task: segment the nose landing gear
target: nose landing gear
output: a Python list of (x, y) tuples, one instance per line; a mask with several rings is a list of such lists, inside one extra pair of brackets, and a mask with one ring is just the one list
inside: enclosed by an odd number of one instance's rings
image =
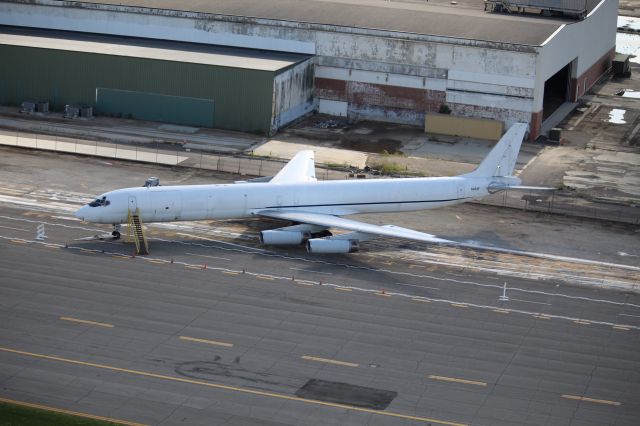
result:
[(114, 224), (113, 226), (113, 230), (111, 233), (112, 236), (114, 240), (116, 240), (120, 239), (121, 235), (121, 224)]

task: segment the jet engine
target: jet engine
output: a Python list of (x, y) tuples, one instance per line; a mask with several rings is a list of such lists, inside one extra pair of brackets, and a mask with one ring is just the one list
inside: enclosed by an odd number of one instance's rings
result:
[(273, 245), (295, 245), (303, 243), (311, 237), (311, 233), (307, 231), (295, 231), (273, 230), (260, 231), (260, 240), (262, 244)]
[(337, 239), (309, 239), (306, 244), (307, 252), (310, 253), (351, 253), (359, 250), (359, 240)]

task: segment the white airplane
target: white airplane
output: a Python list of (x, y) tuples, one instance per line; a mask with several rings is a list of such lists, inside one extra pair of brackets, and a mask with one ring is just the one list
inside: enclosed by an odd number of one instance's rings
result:
[[(540, 189), (520, 186), (522, 180), (512, 175), (521, 144), (527, 130), (527, 124), (517, 122), (505, 134), (476, 169), (470, 173), (451, 177), (316, 181), (313, 151), (301, 151), (273, 177), (233, 184), (157, 186), (157, 182), (140, 187), (120, 189), (103, 194), (77, 211), (74, 215), (83, 221), (114, 224), (113, 238), (120, 238), (120, 224), (127, 223), (129, 212), (138, 211), (142, 223), (263, 217), (293, 222), (292, 226), (262, 231), (260, 237), (262, 243), (273, 245), (293, 245), (305, 243), (308, 253), (347, 253), (357, 251), (360, 242), (383, 236), (438, 243), (450, 242), (432, 235), (392, 225), (378, 226), (341, 217), (361, 213), (403, 212), (437, 208), (470, 201), (507, 188)], [(352, 232), (335, 235), (328, 231), (332, 227)]]

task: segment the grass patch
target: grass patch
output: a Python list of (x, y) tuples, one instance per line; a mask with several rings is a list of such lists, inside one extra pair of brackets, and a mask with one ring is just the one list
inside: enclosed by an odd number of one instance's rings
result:
[(253, 159), (259, 159), (270, 160), (274, 158), (274, 157), (271, 156), (271, 152), (270, 151), (269, 155), (263, 155), (255, 154), (252, 150), (249, 154), (248, 152), (248, 156)]
[(408, 168), (393, 162), (382, 162), (378, 163), (374, 163), (371, 167), (380, 171), (381, 174), (385, 175), (404, 174), (408, 174)]
[(332, 169), (339, 169), (337, 170), (348, 169), (350, 166), (346, 163), (341, 163), (343, 164), (337, 163), (327, 163), (326, 166), (327, 168)]
[(384, 149), (381, 154), (382, 156), (387, 157), (394, 157), (392, 156), (399, 157), (406, 157), (407, 155), (400, 151), (396, 151), (390, 152), (385, 149)]
[(120, 424), (116, 423), (93, 419), (67, 414), (49, 411), (10, 403), (0, 402), (0, 426), (20, 426), (24, 425), (35, 426), (115, 426)]

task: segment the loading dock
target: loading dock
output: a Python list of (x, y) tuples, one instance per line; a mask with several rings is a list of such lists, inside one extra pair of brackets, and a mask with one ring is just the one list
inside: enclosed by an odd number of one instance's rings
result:
[(544, 87), (543, 110), (543, 120), (545, 120), (551, 116), (559, 107), (569, 100), (570, 92), (571, 62), (569, 63), (544, 82)]

